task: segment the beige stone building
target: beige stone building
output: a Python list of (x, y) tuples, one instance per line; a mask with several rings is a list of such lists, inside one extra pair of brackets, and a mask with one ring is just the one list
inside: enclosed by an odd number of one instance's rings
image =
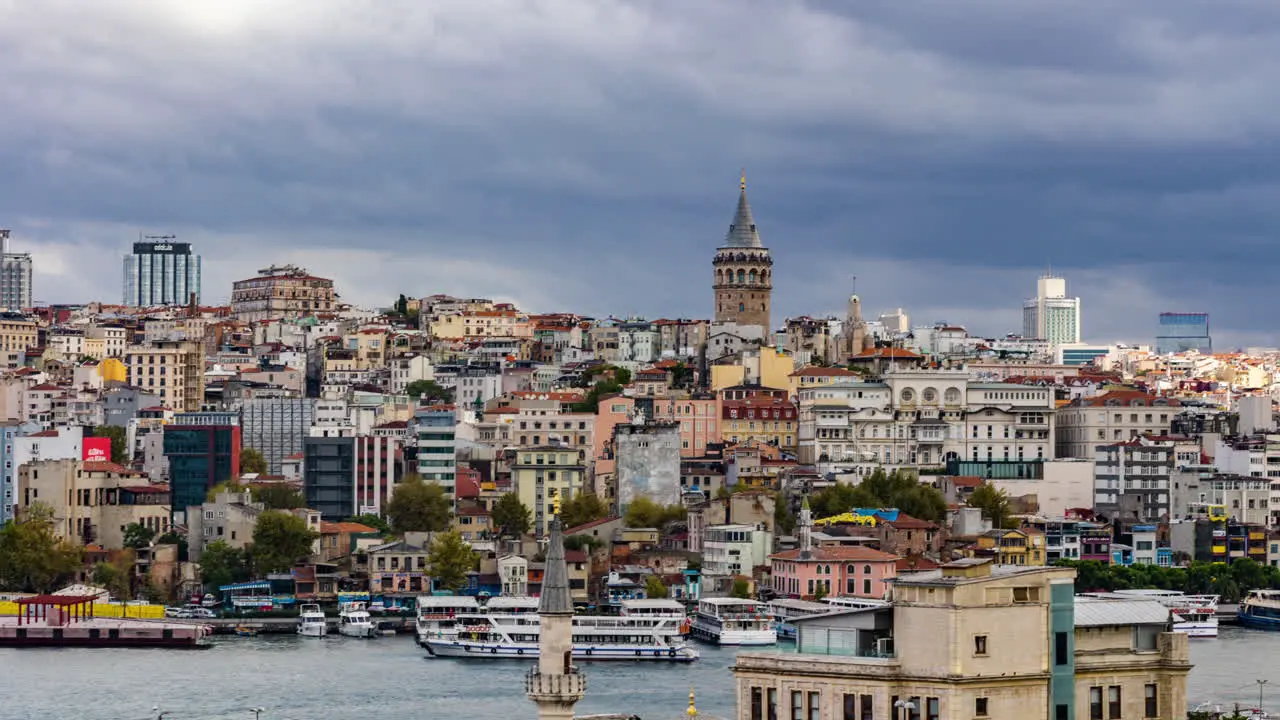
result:
[(335, 310), (336, 296), (333, 280), (309, 275), (305, 269), (290, 265), (269, 267), (260, 270), (257, 277), (234, 282), (230, 305), (232, 314), (235, 319), (246, 322), (283, 318), (292, 319)]
[(769, 250), (762, 244), (746, 193), (745, 177), (741, 179), (740, 195), (733, 222), (730, 226), (724, 243), (717, 251), (713, 261), (714, 270), (713, 287), (715, 298), (715, 322), (732, 322), (742, 325), (761, 326), (767, 333), (771, 328), (772, 260)]
[(994, 566), (983, 560), (956, 561), (937, 570), (901, 575), (893, 581), (893, 605), (798, 619), (797, 652), (740, 654), (734, 666), (739, 720), (767, 720), (785, 717), (807, 720), (886, 719), (940, 720), (944, 718), (1077, 720), (1138, 718), (1164, 720), (1185, 717), (1187, 676), (1190, 670), (1187, 635), (1168, 631), (1169, 610), (1155, 601), (1075, 599), (1073, 569)]
[(29, 320), (23, 315), (15, 313), (0, 313), (0, 351), (8, 351), (19, 352), (38, 345), (38, 326), (36, 322)]
[(195, 412), (200, 410), (203, 402), (205, 385), (204, 376), (205, 365), (203, 349), (199, 342), (188, 341), (184, 342), (159, 342), (147, 345), (130, 345), (125, 352), (125, 362), (128, 374), (128, 383), (159, 396), (164, 406), (179, 412)]
[(86, 463), (76, 460), (47, 460), (24, 464), (18, 471), (18, 513), (23, 512), (40, 503), (52, 510), (56, 535), (79, 544), (96, 544), (108, 549), (123, 548), (125, 526), (134, 523), (142, 524), (160, 534), (168, 531), (170, 519), (170, 498), (169, 485), (151, 485), (146, 477), (109, 462)]
[(251, 493), (247, 491), (218, 493), (212, 502), (207, 502), (196, 508), (189, 508), (187, 512), (189, 557), (192, 562), (198, 562), (205, 548), (213, 542), (222, 541), (234, 548), (243, 548), (250, 544), (258, 518), (265, 508), (263, 504), (253, 502)]
[(1135, 390), (1115, 390), (1093, 397), (1081, 397), (1059, 409), (1056, 435), (1057, 457), (1094, 459), (1097, 446), (1123, 442), (1144, 435), (1163, 436), (1169, 433), (1174, 416), (1179, 412), (1181, 403), (1176, 399), (1165, 398)]

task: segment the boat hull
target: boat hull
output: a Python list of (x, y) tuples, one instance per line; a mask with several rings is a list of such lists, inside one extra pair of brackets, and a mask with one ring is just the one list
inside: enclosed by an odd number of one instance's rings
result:
[(1242, 612), (1237, 615), (1237, 623), (1244, 627), (1272, 631), (1280, 631), (1280, 618), (1273, 618), (1260, 616)]
[(1193, 621), (1175, 622), (1172, 627), (1173, 631), (1186, 633), (1191, 637), (1218, 637), (1219, 633), (1217, 619), (1209, 621)]
[[(536, 659), (539, 655), (538, 645), (529, 644), (502, 644), (429, 638), (424, 642), (428, 650), (435, 657), (482, 659)], [(574, 646), (572, 653), (572, 659), (586, 661), (642, 661), (691, 662), (698, 658), (698, 653), (689, 647), (663, 648), (606, 645), (602, 646)]]
[(320, 623), (308, 623), (299, 625), (298, 630), (298, 634), (307, 637), (324, 637), (327, 633), (327, 625)]
[(343, 625), (339, 629), (339, 634), (349, 637), (362, 638), (371, 638), (376, 636), (376, 629), (372, 626)]

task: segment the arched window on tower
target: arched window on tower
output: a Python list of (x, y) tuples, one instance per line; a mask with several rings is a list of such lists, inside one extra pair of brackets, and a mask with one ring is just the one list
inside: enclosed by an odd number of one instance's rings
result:
[(740, 268), (737, 272), (737, 283), (745, 283), (745, 271)]
[(753, 269), (749, 274), (749, 283), (753, 285), (757, 283), (758, 276), (757, 271)]
[(739, 307), (739, 311), (741, 312), (745, 311), (745, 304), (740, 302)]

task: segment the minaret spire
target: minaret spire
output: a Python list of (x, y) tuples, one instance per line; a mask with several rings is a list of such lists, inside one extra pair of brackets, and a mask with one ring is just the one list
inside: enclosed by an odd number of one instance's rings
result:
[(539, 664), (530, 670), (526, 678), (526, 693), (538, 707), (538, 720), (573, 720), (575, 704), (585, 695), (586, 679), (572, 663), (572, 624), (574, 611), (570, 593), (561, 522), (558, 517), (551, 521), (542, 589), (539, 605), (540, 623)]
[(812, 515), (807, 495), (802, 502), (802, 507), (799, 516), (800, 544), (801, 558), (808, 559), (812, 553), (812, 539), (811, 535), (812, 527)]

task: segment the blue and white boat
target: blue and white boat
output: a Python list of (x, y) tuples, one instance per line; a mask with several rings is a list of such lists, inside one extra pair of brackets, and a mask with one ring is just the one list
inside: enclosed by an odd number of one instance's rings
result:
[(1273, 631), (1280, 630), (1280, 590), (1263, 589), (1250, 591), (1247, 597), (1240, 603), (1237, 614), (1239, 624), (1246, 627)]
[[(594, 661), (613, 660), (632, 660), (690, 662), (698, 658), (698, 652), (687, 645), (685, 640), (689, 627), (683, 605), (673, 600), (640, 599), (622, 601), (620, 614), (616, 616), (594, 616), (576, 615), (573, 619), (573, 659)], [(425, 638), (425, 645), (432, 656), (483, 659), (520, 659), (535, 658), (539, 655), (540, 621), (537, 598), (496, 597), (479, 610), (458, 614), (451, 632)]]

